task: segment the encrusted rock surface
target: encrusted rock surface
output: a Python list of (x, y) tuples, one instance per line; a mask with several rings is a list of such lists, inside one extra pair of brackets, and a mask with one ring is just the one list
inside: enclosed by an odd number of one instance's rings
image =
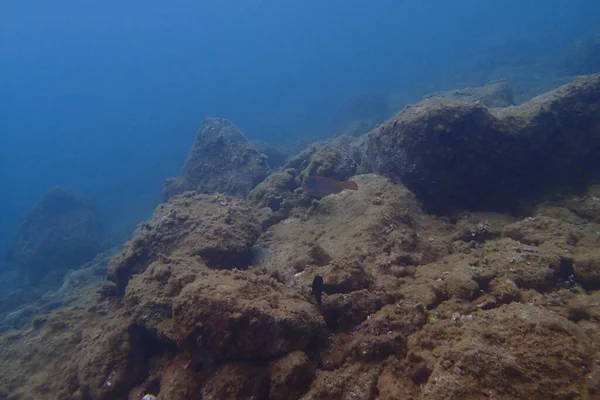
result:
[(151, 220), (140, 225), (134, 236), (125, 246), (124, 250), (113, 261), (110, 266), (110, 277), (117, 285), (118, 292), (122, 293), (130, 277), (135, 273), (142, 272), (153, 260), (178, 255), (197, 255), (203, 258), (210, 267), (219, 269), (244, 268), (249, 261), (251, 248), (260, 235), (261, 227), (254, 214), (254, 209), (242, 200), (232, 197), (197, 194), (187, 192), (158, 206)]
[(508, 211), (515, 211), (520, 200), (554, 192), (579, 190), (599, 177), (600, 159), (597, 155), (600, 150), (600, 74), (578, 78), (573, 82), (516, 107), (489, 109), (483, 105), (449, 99), (430, 99), (405, 109), (368, 134), (364, 161), (372, 170), (407, 186), (424, 204), (427, 210), (443, 213), (463, 208)]
[(267, 156), (256, 149), (246, 138), (236, 125), (226, 119), (214, 118), (205, 118), (196, 136), (187, 160), (184, 165), (180, 177), (167, 179), (164, 184), (163, 195), (165, 200), (183, 192), (189, 190), (210, 194), (221, 193), (242, 197), (248, 194), (254, 186), (263, 180), (270, 172)]
[(591, 354), (593, 346), (583, 330), (562, 317), (555, 315), (551, 312), (528, 305), (516, 303), (489, 311), (480, 311), (470, 314), (429, 324), (420, 332), (411, 338), (411, 343), (422, 349), (419, 355), (425, 359), (432, 356), (436, 359), (430, 366), (430, 375), (423, 389), (425, 399), (469, 398), (568, 398), (577, 395), (585, 385), (590, 368), (595, 361)]
[(352, 145), (356, 140), (350, 137), (344, 136), (311, 145), (295, 156), (289, 158), (286, 164), (286, 168), (294, 169), (300, 177), (311, 175), (326, 176), (338, 180), (344, 180), (355, 174), (358, 165), (352, 154)]
[(324, 326), (324, 320), (314, 305), (301, 295), (268, 277), (256, 277), (239, 272), (226, 272), (213, 272), (187, 285), (174, 300), (173, 307), (174, 318), (173, 322), (181, 340), (190, 351), (211, 362), (225, 360), (265, 358), (280, 356), (293, 351), (304, 349)]
[(315, 369), (313, 364), (307, 355), (301, 351), (296, 351), (290, 353), (283, 357), (275, 360), (271, 362), (270, 367), (271, 376), (270, 377), (271, 383), (270, 387), (269, 398), (273, 400), (298, 400), (314, 378)]

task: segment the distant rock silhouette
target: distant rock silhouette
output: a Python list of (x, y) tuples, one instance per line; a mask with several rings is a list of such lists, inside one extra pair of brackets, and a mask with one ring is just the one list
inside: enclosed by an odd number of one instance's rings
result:
[(48, 192), (30, 212), (19, 227), (16, 234), (7, 247), (7, 261), (15, 266), (21, 275), (27, 278), (31, 283), (47, 285), (60, 284), (67, 271), (81, 266), (92, 259), (100, 250), (103, 242), (103, 230), (98, 215), (89, 201), (77, 194), (65, 188), (55, 187)]

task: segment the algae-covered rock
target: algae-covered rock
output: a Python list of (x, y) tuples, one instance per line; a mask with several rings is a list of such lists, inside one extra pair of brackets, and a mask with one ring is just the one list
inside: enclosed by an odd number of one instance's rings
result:
[[(431, 360), (429, 366), (431, 372), (423, 389), (427, 397), (433, 399), (464, 398), (479, 398), (485, 393), (498, 398), (571, 398), (580, 393), (594, 362), (589, 339), (583, 330), (565, 318), (546, 310), (529, 305), (513, 303), (493, 310), (476, 312), (469, 318), (449, 319), (425, 326), (423, 330), (413, 337), (409, 345), (422, 348), (425, 359)], [(433, 347), (431, 352), (425, 349)], [(437, 340), (432, 341), (433, 334)]]
[(254, 276), (241, 272), (211, 271), (202, 279), (198, 279), (185, 286), (173, 302), (174, 326), (185, 345), (204, 359), (211, 361), (276, 357), (292, 351), (304, 349), (324, 326), (324, 321), (317, 309), (302, 296), (267, 278)]
[(573, 272), (575, 280), (587, 289), (600, 289), (600, 234), (596, 234), (596, 236), (588, 236), (580, 241), (574, 251), (573, 258)]
[(306, 391), (315, 374), (315, 369), (307, 355), (301, 351), (296, 351), (271, 362), (270, 367), (271, 378), (270, 376), (271, 385), (269, 394), (269, 398), (273, 400), (296, 400), (300, 398), (302, 393)]
[(249, 362), (233, 362), (222, 365), (218, 368), (212, 377), (209, 378), (203, 388), (203, 399), (227, 400), (248, 399), (267, 399), (269, 392), (269, 379), (268, 368), (261, 365), (256, 365)]
[(167, 179), (164, 184), (163, 196), (166, 200), (187, 190), (193, 190), (199, 193), (223, 193), (236, 196), (244, 197), (259, 183), (267, 176), (270, 171), (266, 156), (251, 145), (238, 127), (228, 120), (216, 118), (206, 118), (202, 123), (181, 173), (181, 177)]
[(272, 174), (254, 188), (250, 193), (248, 197), (260, 207), (268, 207), (277, 212), (282, 206), (283, 202), (292, 198), (294, 189), (298, 187), (294, 177), (289, 171), (284, 171), (282, 172), (276, 172)]
[(369, 133), (363, 162), (377, 172), (405, 185), (416, 194), (428, 210), (444, 213), (464, 208), (506, 211), (514, 211), (520, 200), (554, 192), (558, 190), (567, 191), (581, 188), (600, 176), (600, 74), (575, 79), (572, 83), (535, 98), (519, 106), (500, 109), (489, 109), (483, 105), (449, 99), (428, 99), (416, 105), (407, 107), (383, 124)]
[(357, 163), (354, 157), (352, 145), (358, 140), (344, 135), (337, 138), (318, 143), (312, 144), (298, 154), (289, 158), (285, 168), (293, 169), (300, 178), (310, 175), (324, 176), (339, 180), (345, 180), (356, 173)]
[(159, 257), (199, 255), (210, 267), (219, 269), (244, 268), (248, 265), (251, 249), (261, 232), (261, 227), (254, 214), (254, 209), (243, 200), (225, 196), (213, 196), (188, 192), (158, 206), (151, 220), (140, 225), (133, 238), (126, 244), (124, 249), (109, 265), (109, 277), (116, 282), (119, 293), (123, 293), (129, 279), (133, 274), (141, 272), (153, 261)]

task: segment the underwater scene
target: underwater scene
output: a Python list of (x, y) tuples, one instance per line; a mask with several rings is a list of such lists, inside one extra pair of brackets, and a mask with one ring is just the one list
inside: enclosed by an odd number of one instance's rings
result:
[(23, 1), (4, 0), (0, 6), (0, 177), (4, 188), (0, 208), (0, 400), (549, 400), (600, 400), (600, 4), (598, 0), (413, 1), (391, 0), (276, 0), (147, 2)]

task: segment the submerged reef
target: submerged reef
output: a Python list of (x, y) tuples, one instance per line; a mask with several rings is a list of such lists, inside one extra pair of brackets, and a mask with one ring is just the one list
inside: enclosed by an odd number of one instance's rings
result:
[[(289, 160), (283, 168), (236, 196), (192, 190), (169, 196), (108, 264), (107, 280), (85, 281), (62, 290), (59, 306), (36, 309), (29, 326), (0, 334), (0, 399), (126, 399), (269, 399), (273, 400), (362, 399), (597, 399), (600, 395), (600, 252), (600, 190), (589, 173), (570, 186), (567, 177), (600, 158), (596, 144), (600, 118), (598, 76), (590, 76), (520, 106), (491, 110), (476, 101), (436, 98), (406, 109), (361, 139), (341, 137), (312, 145)], [(359, 190), (346, 190), (317, 199), (308, 197), (301, 187), (302, 178), (315, 175), (355, 182)], [(502, 201), (528, 201), (527, 215), (498, 213)], [(313, 283), (318, 275), (320, 302), (314, 297)], [(88, 271), (105, 271), (106, 261)], [(529, 156), (532, 170), (522, 170)]]

